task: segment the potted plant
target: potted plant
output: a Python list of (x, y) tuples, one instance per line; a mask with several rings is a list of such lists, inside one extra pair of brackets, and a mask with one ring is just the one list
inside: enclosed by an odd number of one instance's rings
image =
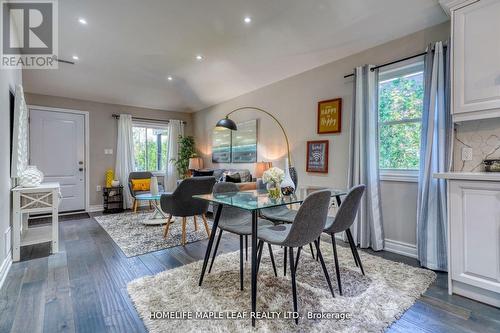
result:
[(186, 137), (179, 136), (179, 140), (178, 142), (179, 146), (178, 159), (172, 159), (171, 162), (175, 164), (179, 177), (183, 179), (187, 178), (189, 174), (189, 168), (188, 170), (189, 163), (189, 159), (196, 156), (195, 145), (194, 137), (190, 136), (184, 136)]

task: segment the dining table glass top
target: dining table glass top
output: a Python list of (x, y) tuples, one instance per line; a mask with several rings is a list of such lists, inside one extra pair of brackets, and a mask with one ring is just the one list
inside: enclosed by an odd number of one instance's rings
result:
[(266, 190), (255, 190), (214, 194), (194, 195), (193, 198), (201, 199), (211, 202), (239, 208), (251, 211), (281, 206), (298, 203), (302, 203), (309, 194), (319, 190), (329, 190), (332, 197), (346, 195), (348, 191), (344, 190), (335, 189), (324, 187), (299, 187), (293, 195), (283, 196), (277, 199), (271, 198)]

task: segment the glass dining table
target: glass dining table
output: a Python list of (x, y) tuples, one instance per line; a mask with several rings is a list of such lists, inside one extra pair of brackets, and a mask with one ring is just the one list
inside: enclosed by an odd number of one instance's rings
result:
[[(312, 187), (299, 187), (294, 194), (281, 197), (277, 199), (270, 198), (266, 190), (257, 190), (234, 192), (216, 194), (194, 195), (193, 198), (204, 200), (217, 205), (212, 229), (206, 251), (198, 286), (202, 285), (213, 244), (217, 228), (223, 207), (228, 206), (239, 208), (248, 211), (252, 213), (251, 258), (251, 293), (252, 313), (256, 314), (257, 284), (257, 254), (258, 214), (260, 210), (270, 208), (302, 203), (310, 193), (320, 190), (329, 190), (339, 207), (341, 202), (341, 197), (347, 194), (346, 190), (331, 189), (331, 188), (311, 186)], [(252, 326), (255, 326), (255, 316), (251, 316), (252, 320)]]

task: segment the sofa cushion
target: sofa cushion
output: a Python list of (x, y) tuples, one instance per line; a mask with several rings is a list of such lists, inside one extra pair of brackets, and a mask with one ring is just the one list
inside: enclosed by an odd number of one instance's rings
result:
[(230, 175), (226, 175), (225, 180), (227, 182), (237, 183), (241, 183), (242, 181), (241, 177), (239, 173), (237, 173)]

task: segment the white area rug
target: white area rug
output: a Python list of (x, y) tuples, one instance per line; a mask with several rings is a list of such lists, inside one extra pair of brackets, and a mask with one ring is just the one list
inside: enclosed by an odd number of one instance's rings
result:
[[(245, 291), (239, 291), (239, 251), (216, 257), (212, 273), (206, 275), (203, 285), (199, 288), (198, 283), (202, 265), (201, 261), (163, 272), (153, 276), (140, 278), (128, 284), (128, 292), (149, 331), (153, 333), (166, 332), (372, 332), (381, 332), (406, 311), (435, 279), (435, 273), (429, 270), (413, 267), (360, 252), (366, 276), (361, 275), (352, 258), (349, 248), (338, 247), (344, 295), (340, 296), (336, 287), (336, 282), (331, 245), (323, 242), (322, 249), (336, 295), (332, 298), (319, 263), (312, 259), (308, 250), (302, 251), (297, 273), (298, 300), (300, 319), (297, 326), (292, 319), (257, 319), (256, 330), (252, 330), (250, 319), (227, 319), (228, 315), (235, 316), (227, 311), (241, 311), (241, 315), (250, 316), (251, 307), (250, 284), (250, 263), (245, 263)], [(257, 311), (274, 311), (282, 313), (293, 310), (290, 274), (283, 276), (283, 252), (277, 247), (273, 248), (278, 268), (278, 277), (274, 276), (266, 246), (264, 250), (258, 280), (258, 290)], [(166, 314), (159, 316), (164, 319), (150, 319), (152, 312), (165, 312), (173, 311), (179, 316), (181, 311), (185, 311), (184, 317), (191, 315), (195, 317), (197, 312), (211, 311), (222, 312), (223, 319), (165, 319)], [(349, 318), (344, 320), (330, 319), (308, 319), (308, 313), (319, 312), (335, 314), (348, 314)]]
[[(175, 222), (170, 225), (168, 238), (164, 240), (163, 235), (164, 225), (159, 225), (155, 226), (149, 225), (143, 225), (141, 221), (150, 219), (151, 213), (142, 211), (137, 213), (129, 212), (97, 216), (93, 218), (100, 224), (124, 253), (128, 257), (135, 256), (162, 249), (181, 245), (182, 230), (181, 226), (182, 218), (176, 218)], [(190, 243), (208, 238), (203, 222), (201, 217), (197, 217), (198, 230), (195, 232), (193, 217), (188, 217), (186, 227), (186, 243)], [(209, 219), (208, 223), (211, 229), (212, 222)]]

